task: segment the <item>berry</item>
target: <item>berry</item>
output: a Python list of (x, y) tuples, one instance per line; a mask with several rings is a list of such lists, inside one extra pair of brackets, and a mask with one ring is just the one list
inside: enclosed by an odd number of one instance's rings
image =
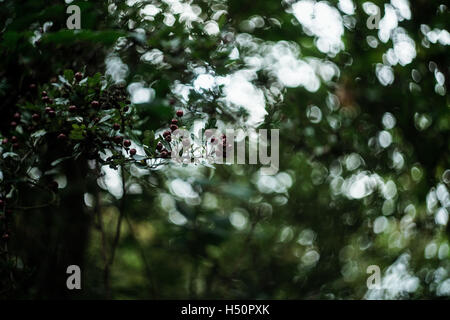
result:
[(160, 142), (158, 142), (156, 146), (156, 149), (159, 151), (161, 151), (163, 147), (163, 144)]
[(123, 110), (125, 113), (129, 111), (129, 106), (125, 106)]
[(18, 124), (16, 123), (18, 122), (12, 121), (10, 124), (11, 127), (13, 128), (17, 127)]
[(163, 158), (167, 158), (168, 156), (168, 152), (165, 150), (164, 149), (161, 153), (161, 157)]
[(171, 124), (173, 124), (177, 125), (178, 124), (178, 120), (176, 119), (172, 119), (171, 122)]
[(21, 114), (17, 112), (13, 115), (13, 118), (16, 120), (20, 120), (21, 116)]
[(15, 136), (12, 136), (11, 139), (12, 143), (16, 143), (18, 140), (19, 139)]
[(113, 139), (115, 143), (120, 144), (122, 142), (123, 138), (120, 136), (115, 136)]
[(10, 234), (6, 233), (2, 235), (2, 239), (4, 240), (8, 240), (9, 239), (9, 235)]
[(55, 103), (54, 102), (54, 100), (50, 98), (49, 100), (48, 98), (48, 103), (51, 104)]
[(74, 76), (75, 76), (75, 80), (78, 82), (82, 80), (83, 76), (84, 75), (80, 72), (76, 72)]
[(174, 124), (173, 123), (170, 127), (171, 131), (174, 131), (178, 129), (178, 126)]
[(211, 143), (215, 144), (217, 142), (215, 138), (213, 138), (215, 137), (211, 138)]
[(48, 96), (48, 93), (46, 91), (42, 91), (42, 94), (41, 92), (42, 97)]
[(29, 89), (34, 90), (36, 88), (36, 84), (33, 83), (29, 85)]
[(47, 114), (54, 109), (50, 108), (52, 107), (47, 107), (46, 106), (45, 111)]
[(170, 105), (174, 105), (176, 101), (174, 100), (176, 99), (170, 99), (169, 101)]
[(43, 102), (48, 103), (50, 99), (48, 96), (43, 96), (42, 99)]
[(75, 113), (77, 111), (77, 107), (75, 105), (71, 105), (72, 106), (69, 106), (68, 110), (70, 111), (68, 112)]
[(54, 110), (50, 110), (48, 114), (49, 114), (49, 117), (54, 118), (56, 116), (56, 112)]
[(8, 139), (6, 138), (5, 137), (2, 141), (2, 144), (7, 144), (8, 143)]
[(18, 149), (20, 146), (20, 144), (18, 143), (14, 143), (13, 146), (14, 149)]
[(125, 140), (123, 144), (124, 144), (125, 147), (130, 147), (131, 145), (131, 141), (129, 140)]
[(115, 130), (119, 130), (120, 128), (120, 124), (116, 123), (113, 124), (113, 129)]
[(58, 140), (62, 141), (66, 140), (67, 136), (63, 133), (60, 133), (57, 138)]
[(165, 137), (165, 139), (167, 142), (171, 142), (171, 136), (169, 135)]
[(36, 113), (32, 115), (32, 119), (35, 121), (38, 121), (40, 118), (39, 114), (36, 114)]
[(131, 149), (130, 151), (130, 155), (133, 156), (137, 153), (136, 149)]
[(182, 110), (178, 110), (176, 113), (176, 114), (178, 117), (182, 117), (184, 113), (183, 112)]
[(100, 105), (100, 103), (96, 100), (95, 100), (91, 102), (91, 106), (94, 108), (98, 108)]

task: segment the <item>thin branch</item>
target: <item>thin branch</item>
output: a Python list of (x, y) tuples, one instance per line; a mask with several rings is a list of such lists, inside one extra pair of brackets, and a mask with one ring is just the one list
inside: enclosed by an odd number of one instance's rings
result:
[(126, 220), (131, 233), (139, 249), (141, 257), (143, 261), (146, 273), (149, 280), (150, 287), (150, 291), (153, 299), (155, 299), (156, 298), (155, 287), (153, 278), (151, 270), (145, 254), (145, 252), (139, 240), (135, 234), (132, 224), (128, 217), (125, 217)]

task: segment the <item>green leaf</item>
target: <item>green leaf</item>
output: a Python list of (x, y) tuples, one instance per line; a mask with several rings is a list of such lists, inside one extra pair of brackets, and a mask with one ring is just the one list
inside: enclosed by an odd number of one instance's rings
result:
[(65, 70), (64, 73), (64, 77), (69, 83), (73, 83), (72, 82), (74, 78), (74, 72), (71, 70)]
[(5, 159), (9, 157), (15, 158), (19, 159), (20, 158), (19, 155), (13, 152), (7, 152), (3, 154), (3, 158)]
[(99, 122), (99, 124), (105, 122), (111, 118), (113, 116), (109, 115), (107, 115), (103, 117), (99, 120), (98, 124)]
[(147, 158), (146, 157), (141, 155), (136, 155), (132, 156), (133, 159), (137, 161), (143, 160)]
[(31, 134), (31, 137), (34, 138), (39, 138), (43, 136), (47, 133), (45, 129), (40, 129), (42, 130), (39, 130)]
[(101, 75), (100, 73), (96, 73), (93, 77), (88, 78), (88, 86), (90, 87), (94, 87), (98, 85), (100, 83), (101, 79)]
[(72, 156), (66, 156), (68, 157), (63, 157), (56, 160), (51, 163), (51, 166), (55, 166), (62, 162), (63, 161), (67, 160), (72, 158)]

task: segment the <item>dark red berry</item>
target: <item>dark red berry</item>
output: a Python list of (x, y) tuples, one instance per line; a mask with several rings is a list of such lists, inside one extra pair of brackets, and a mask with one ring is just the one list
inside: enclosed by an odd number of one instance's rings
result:
[(48, 96), (48, 93), (46, 91), (42, 91), (42, 94), (41, 92), (42, 97)]
[(74, 76), (75, 76), (75, 80), (78, 82), (82, 80), (83, 76), (84, 75), (80, 72), (76, 72)]
[(176, 114), (178, 117), (182, 117), (184, 113), (183, 112), (182, 110), (178, 110), (176, 113)]
[(6, 138), (5, 137), (2, 141), (2, 144), (7, 144), (8, 143), (8, 139)]
[(18, 149), (20, 146), (20, 144), (18, 143), (14, 143), (13, 146), (14, 149)]
[(18, 122), (12, 121), (10, 124), (11, 127), (13, 128), (17, 127), (18, 124), (16, 123)]
[(211, 143), (213, 143), (213, 144), (217, 142), (215, 138), (213, 138), (215, 137), (211, 138)]
[(174, 124), (173, 123), (170, 127), (171, 131), (174, 131), (178, 129), (178, 126)]
[(29, 87), (32, 91), (33, 90), (36, 88), (36, 84), (33, 83), (29, 85)]
[(70, 111), (68, 112), (75, 113), (77, 111), (77, 107), (75, 105), (71, 105), (72, 106), (69, 106), (68, 110)]
[(57, 138), (58, 140), (62, 141), (66, 140), (67, 136), (63, 133), (60, 133)]
[(115, 136), (113, 139), (115, 143), (120, 144), (122, 142), (123, 138), (120, 136)]
[(54, 102), (54, 100), (50, 98), (49, 97), (48, 102), (49, 104), (53, 104)]
[(6, 233), (2, 235), (2, 239), (6, 241), (7, 240), (9, 239), (9, 235), (10, 234)]
[(131, 149), (130, 151), (130, 155), (133, 156), (137, 153), (136, 149)]
[(56, 116), (56, 112), (54, 110), (50, 110), (49, 113), (48, 112), (50, 118), (54, 118)]
[(50, 99), (48, 96), (43, 96), (42, 99), (43, 102), (48, 103)]
[(54, 110), (50, 107), (46, 107), (45, 110), (45, 111), (47, 114), (52, 110)]
[(21, 114), (17, 112), (16, 112), (13, 117), (15, 120), (20, 120), (21, 116)]
[(168, 156), (168, 152), (165, 150), (161, 152), (161, 157), (163, 158), (167, 158)]
[(167, 142), (171, 142), (171, 136), (169, 135), (165, 137), (165, 139)]
[(170, 105), (174, 105), (176, 101), (174, 100), (176, 99), (170, 99), (169, 101)]
[(119, 130), (120, 128), (120, 124), (116, 123), (113, 124), (113, 129), (115, 130)]
[(167, 131), (167, 130), (163, 132), (163, 136), (164, 138), (171, 135), (170, 131)]
[(95, 100), (91, 102), (91, 106), (94, 108), (98, 108), (100, 105), (99, 101)]
[(131, 145), (131, 141), (129, 140), (125, 140), (123, 144), (124, 144), (125, 147), (130, 147)]
[(15, 136), (12, 136), (11, 139), (12, 143), (16, 143), (18, 140), (19, 139)]
[(172, 119), (171, 122), (171, 124), (173, 124), (177, 125), (178, 124), (178, 120), (176, 119)]
[(32, 115), (32, 119), (35, 121), (38, 121), (40, 118), (39, 114), (36, 114), (36, 113)]
[(156, 149), (159, 151), (161, 151), (163, 147), (163, 144), (160, 142), (158, 142), (156, 146)]

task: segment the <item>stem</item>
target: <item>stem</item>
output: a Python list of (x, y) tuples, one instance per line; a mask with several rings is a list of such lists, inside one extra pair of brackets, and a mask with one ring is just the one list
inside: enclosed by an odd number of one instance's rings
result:
[(109, 261), (105, 265), (104, 275), (104, 279), (106, 290), (106, 295), (108, 299), (111, 299), (111, 292), (109, 284), (110, 276), (110, 269), (114, 261), (115, 255), (116, 250), (120, 239), (120, 233), (123, 219), (125, 215), (125, 205), (126, 187), (125, 183), (126, 183), (124, 166), (121, 165), (122, 189), (123, 194), (120, 203), (119, 211), (120, 211), (113, 242), (111, 249), (111, 253)]
[(104, 230), (103, 221), (100, 210), (99, 197), (97, 193), (97, 198), (96, 205), (94, 209), (98, 220), (98, 227), (101, 235), (102, 251), (102, 255), (104, 263), (104, 278), (103, 278), (106, 295), (108, 297), (110, 297), (109, 271), (108, 257), (107, 252), (107, 246), (106, 235)]
[(145, 252), (136, 235), (135, 234), (134, 230), (130, 221), (128, 217), (125, 218), (131, 233), (138, 246), (140, 253), (141, 257), (143, 261), (146, 273), (149, 280), (150, 288), (150, 292), (153, 299), (156, 297), (154, 281), (152, 275), (152, 273), (150, 267), (146, 258)]

